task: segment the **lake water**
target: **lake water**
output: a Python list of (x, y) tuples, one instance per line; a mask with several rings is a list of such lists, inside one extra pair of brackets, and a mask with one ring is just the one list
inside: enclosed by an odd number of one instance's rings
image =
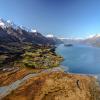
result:
[(100, 74), (100, 48), (93, 47), (81, 45), (76, 45), (68, 47), (63, 45), (64, 44), (60, 45), (56, 48), (56, 52), (62, 56), (63, 56), (64, 60), (61, 64), (63, 66), (64, 66), (65, 71), (68, 71), (74, 73), (89, 74)]

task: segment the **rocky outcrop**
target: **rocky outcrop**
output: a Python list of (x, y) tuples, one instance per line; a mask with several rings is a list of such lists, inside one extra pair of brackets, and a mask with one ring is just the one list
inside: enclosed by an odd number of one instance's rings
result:
[(92, 77), (88, 76), (79, 75), (75, 74), (68, 74), (61, 71), (46, 71), (48, 72), (43, 72), (38, 75), (39, 76), (32, 77), (25, 82), (24, 85), (21, 86), (17, 89), (13, 91), (7, 96), (4, 98), (2, 99), (5, 100), (75, 100), (100, 100), (100, 88), (98, 87), (97, 86), (96, 79)]

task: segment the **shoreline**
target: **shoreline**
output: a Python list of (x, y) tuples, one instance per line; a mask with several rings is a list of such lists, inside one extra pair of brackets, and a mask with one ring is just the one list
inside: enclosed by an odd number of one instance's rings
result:
[[(24, 82), (26, 82), (17, 88), (18, 89), (13, 90), (13, 92), (11, 91), (8, 95), (3, 98), (3, 100), (9, 99), (10, 100), (17, 100), (19, 97), (19, 100), (22, 100), (20, 99), (25, 98), (25, 100), (33, 100), (29, 98), (34, 98), (34, 100), (48, 100), (46, 99), (41, 99), (46, 97), (44, 96), (49, 96), (49, 95), (51, 96), (47, 98), (51, 98), (52, 96), (51, 92), (52, 93), (54, 93), (54, 95), (57, 95), (55, 92), (55, 91), (59, 93), (59, 91), (62, 91), (66, 90), (66, 93), (68, 93), (68, 95), (70, 95), (67, 91), (70, 87), (70, 91), (71, 91), (74, 89), (77, 91), (81, 91), (80, 92), (80, 96), (82, 96), (84, 94), (86, 96), (85, 99), (86, 97), (87, 99), (86, 93), (87, 95), (89, 91), (91, 94), (91, 96), (87, 98), (90, 98), (91, 98), (92, 95), (95, 95), (95, 96), (92, 97), (95, 98), (96, 95), (94, 92), (95, 89), (97, 93), (97, 89), (98, 85), (96, 81), (95, 82), (95, 78), (90, 76), (77, 74), (73, 74), (64, 72), (62, 68), (58, 67), (54, 67), (56, 68), (46, 69), (48, 70), (44, 70), (41, 72), (36, 74), (38, 75), (31, 77), (25, 81), (24, 79)], [(60, 97), (64, 96), (64, 98), (59, 100), (64, 100), (65, 96), (65, 93), (63, 96), (62, 92), (61, 93), (60, 95), (58, 94), (58, 98), (61, 94), (62, 96)], [(34, 91), (31, 93), (33, 93), (32, 95), (25, 89), (31, 90), (29, 91)], [(78, 95), (76, 91), (75, 95), (76, 95), (76, 98), (80, 98), (78, 97), (77, 97), (79, 94), (79, 92), (78, 93)], [(24, 93), (26, 94), (26, 92), (28, 96), (24, 95), (21, 94), (25, 94)], [(88, 99), (90, 100), (94, 100), (96, 99)], [(76, 82), (79, 80), (79, 83)], [(73, 96), (74, 90), (72, 93)], [(61, 90), (58, 88), (62, 88)], [(89, 90), (87, 89), (92, 88)], [(80, 84), (79, 85), (79, 86), (76, 85)], [(70, 96), (70, 97), (74, 97), (72, 96)], [(85, 86), (86, 88), (83, 87)], [(38, 92), (33, 92), (36, 91)], [(42, 88), (41, 86), (42, 84)], [(93, 90), (91, 89), (93, 88)], [(18, 96), (17, 94), (18, 92)], [(40, 83), (37, 83), (38, 82)], [(72, 84), (74, 85), (71, 85)], [(26, 90), (23, 90), (24, 89)], [(32, 96), (34, 97), (31, 97)]]
[[(34, 79), (38, 77), (42, 77), (43, 79), (42, 75), (44, 75), (46, 76), (44, 77), (48, 77), (46, 75), (48, 75), (48, 74), (52, 75), (52, 74), (56, 75), (58, 73), (62, 73), (64, 76), (61, 77), (62, 80), (64, 77), (65, 76), (71, 76), (72, 78), (72, 76), (76, 78), (77, 79), (81, 79), (80, 78), (87, 80), (85, 79), (89, 78), (89, 80), (93, 81), (94, 84), (93, 87), (98, 87), (99, 86), (97, 81), (94, 81), (97, 79), (93, 76), (92, 76), (84, 74), (77, 74), (64, 72), (64, 70), (60, 67), (54, 67), (56, 68), (51, 68), (44, 70), (39, 73), (33, 74), (35, 73), (31, 74), (33, 73), (27, 75), (21, 79), (14, 82), (7, 86), (8, 85), (0, 87), (1, 88), (0, 99), (2, 99), (6, 97), (10, 97), (9, 96), (13, 97), (12, 93), (16, 92), (16, 91), (22, 87), (26, 86), (24, 85), (29, 83), (27, 82), (32, 79)], [(71, 79), (74, 81), (76, 79)], [(10, 99), (8, 100), (12, 100), (14, 99)], [(60, 84), (63, 85), (63, 83)], [(57, 81), (59, 80), (58, 78)], [(4, 89), (6, 90), (1, 90)], [(38, 99), (33, 99), (36, 100)], [(25, 90), (24, 92), (26, 92)], [(20, 98), (19, 100), (21, 100)], [(40, 98), (39, 100), (41, 100)], [(12, 92), (13, 91), (15, 92)]]
[(65, 66), (59, 65), (61, 66), (57, 66), (63, 69), (62, 70), (66, 73), (76, 75), (77, 75), (90, 76), (91, 78), (91, 76), (95, 78), (95, 80), (96, 78), (99, 83), (100, 85), (100, 74), (88, 74), (76, 73), (69, 72), (68, 70), (64, 70), (64, 66), (65, 67), (68, 69), (70, 68)]

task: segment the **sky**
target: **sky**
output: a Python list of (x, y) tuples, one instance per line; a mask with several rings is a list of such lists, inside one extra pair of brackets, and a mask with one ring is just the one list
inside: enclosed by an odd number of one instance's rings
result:
[(54, 34), (55, 36), (64, 37), (79, 37), (83, 38), (89, 36), (87, 35), (99, 34), (100, 32), (100, 0), (0, 0), (0, 17), (6, 20), (12, 20), (16, 24), (25, 26), (29, 28), (34, 28), (45, 35), (48, 34)]

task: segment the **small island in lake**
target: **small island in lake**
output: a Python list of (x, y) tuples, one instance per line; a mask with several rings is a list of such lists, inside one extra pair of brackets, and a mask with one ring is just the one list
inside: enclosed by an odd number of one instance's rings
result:
[(73, 46), (73, 44), (64, 44), (64, 46), (68, 47)]

